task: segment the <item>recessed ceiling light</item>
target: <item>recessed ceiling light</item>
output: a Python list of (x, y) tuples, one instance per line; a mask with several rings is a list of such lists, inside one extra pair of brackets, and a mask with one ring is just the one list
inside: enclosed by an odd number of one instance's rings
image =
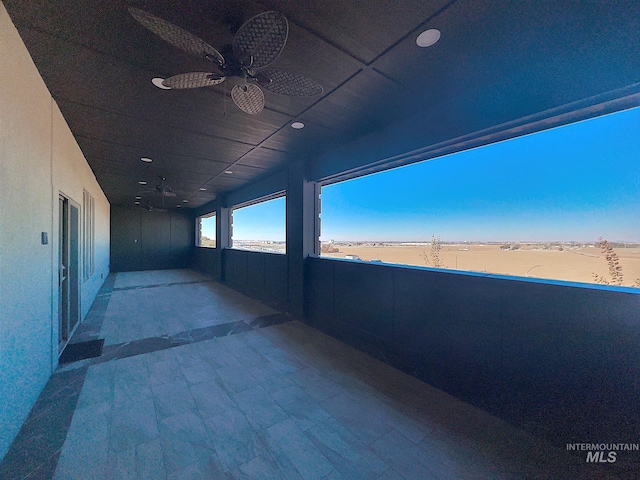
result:
[(135, 199), (137, 200), (141, 200), (142, 197), (140, 196), (136, 196)]
[(145, 181), (139, 181), (138, 183), (141, 185), (145, 185), (148, 183)]
[(429, 47), (433, 45), (438, 42), (441, 36), (441, 32), (436, 29), (428, 29), (419, 34), (416, 40), (416, 44), (420, 47)]
[(177, 208), (181, 208), (181, 205), (179, 204), (176, 205)]
[(135, 205), (140, 205), (141, 202), (137, 201), (136, 200)]
[(224, 173), (227, 174), (231, 174), (234, 172), (230, 170), (225, 170)]
[(152, 83), (158, 88), (167, 90), (172, 88), (163, 84), (163, 83), (165, 79), (157, 77), (152, 79)]
[(145, 157), (141, 157), (141, 161), (147, 163), (151, 163), (153, 160), (151, 158)]
[(184, 199), (186, 200), (181, 201), (184, 203), (188, 203), (188, 200)]
[(305, 127), (305, 124), (302, 122), (296, 121), (298, 122), (293, 122), (291, 125), (292, 128), (297, 129), (301, 129)]
[(204, 187), (199, 188), (200, 191), (206, 191), (206, 188)]

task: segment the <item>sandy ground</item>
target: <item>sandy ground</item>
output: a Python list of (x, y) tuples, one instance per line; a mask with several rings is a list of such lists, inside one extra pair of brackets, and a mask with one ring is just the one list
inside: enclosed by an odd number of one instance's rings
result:
[[(593, 274), (596, 273), (608, 279), (608, 265), (599, 247), (591, 247), (560, 250), (544, 250), (525, 247), (521, 250), (501, 250), (499, 245), (480, 245), (460, 246), (443, 245), (440, 255), (441, 260), (448, 269), (491, 273), (570, 281), (593, 283)], [(429, 253), (431, 249), (430, 245), (420, 246), (339, 246), (340, 253), (322, 253), (323, 257), (343, 258), (347, 255), (357, 255), (365, 261), (378, 260), (383, 262), (423, 266), (427, 265), (422, 253)], [(640, 248), (620, 248), (615, 250), (620, 259), (620, 264), (623, 268), (624, 280), (623, 285), (632, 286), (636, 280), (640, 278)]]

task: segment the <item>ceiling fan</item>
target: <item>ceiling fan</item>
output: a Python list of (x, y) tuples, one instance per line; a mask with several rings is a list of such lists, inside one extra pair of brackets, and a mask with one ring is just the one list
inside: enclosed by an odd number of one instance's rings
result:
[(205, 87), (220, 84), (228, 77), (239, 77), (245, 80), (244, 84), (234, 85), (231, 91), (231, 97), (236, 106), (246, 113), (254, 115), (262, 112), (265, 102), (263, 88), (274, 93), (291, 96), (314, 96), (322, 93), (323, 89), (318, 83), (300, 74), (277, 68), (265, 68), (279, 57), (286, 43), (288, 36), (288, 22), (285, 16), (275, 11), (266, 11), (253, 17), (241, 26), (235, 34), (231, 45), (227, 45), (221, 49), (224, 55), (213, 47), (194, 35), (169, 22), (137, 8), (129, 7), (129, 12), (140, 24), (172, 45), (188, 53), (207, 60), (213, 64), (212, 72), (191, 72), (176, 75), (163, 80), (161, 85), (174, 89), (184, 89)]
[(161, 195), (164, 197), (175, 197), (176, 194), (171, 187), (165, 184), (166, 177), (162, 176), (159, 176), (160, 180), (161, 180), (160, 184), (156, 185), (154, 190), (148, 190), (142, 193), (150, 192)]
[[(165, 184), (167, 178), (161, 175), (160, 177), (160, 183), (152, 189), (145, 190), (139, 193), (140, 201), (142, 200), (142, 195), (148, 194), (157, 195), (161, 197), (161, 208), (156, 210), (164, 211), (164, 198), (167, 197), (169, 198), (176, 197), (176, 194), (170, 186)], [(146, 202), (147, 204), (144, 208), (150, 211), (153, 209), (152, 203), (150, 199)]]

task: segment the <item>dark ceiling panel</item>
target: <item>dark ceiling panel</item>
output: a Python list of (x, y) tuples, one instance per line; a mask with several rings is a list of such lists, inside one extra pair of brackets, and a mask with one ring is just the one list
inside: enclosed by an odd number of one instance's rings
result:
[[(636, 88), (640, 78), (640, 3), (626, 0), (588, 1), (566, 0), (517, 1), (491, 0), (301, 0), (285, 2), (278, 0), (126, 0), (2, 0), (110, 202), (130, 205), (140, 187), (137, 181), (144, 177), (153, 185), (163, 175), (178, 195), (169, 203), (195, 207), (282, 169), (293, 159), (317, 159), (324, 152), (401, 120), (416, 119), (407, 129), (397, 123), (389, 128), (403, 128), (403, 145), (422, 148), (536, 114), (602, 93), (615, 98), (620, 87)], [(265, 90), (265, 109), (255, 117), (239, 110), (228, 95), (231, 87), (245, 80), (233, 76), (218, 86), (186, 90), (159, 90), (149, 80), (191, 71), (211, 71), (212, 62), (188, 55), (147, 30), (128, 13), (127, 6), (135, 6), (175, 24), (223, 51), (241, 24), (256, 14), (272, 8), (283, 12), (289, 19), (290, 29), (287, 44), (272, 66), (303, 74), (323, 86), (324, 94), (314, 97), (285, 97)], [(414, 38), (425, 28), (438, 28), (442, 34), (440, 41), (430, 48), (418, 48)], [(290, 127), (293, 121), (303, 121), (307, 127), (298, 131)], [(152, 164), (142, 164), (141, 156), (154, 158)], [(163, 198), (152, 197), (151, 201), (161, 205)]]
[[(134, 189), (134, 195), (131, 195), (131, 200), (136, 195), (143, 191), (150, 189), (154, 189), (156, 185), (164, 184), (169, 185), (176, 194), (185, 197), (197, 189), (201, 185), (185, 183), (180, 183), (178, 178), (174, 175), (168, 175), (163, 183), (162, 178), (150, 174), (132, 175), (123, 175), (118, 173), (106, 172), (101, 175), (101, 179), (105, 184), (113, 186), (112, 191), (115, 193), (121, 193), (130, 188)], [(138, 185), (140, 180), (146, 181), (147, 185)]]
[(290, 156), (284, 152), (267, 148), (259, 147), (244, 155), (238, 162), (239, 165), (245, 165), (268, 169), (276, 168), (279, 166), (283, 166), (290, 160)]
[(223, 175), (217, 177), (208, 183), (207, 183), (206, 187), (213, 187), (218, 188), (223, 187), (224, 189), (237, 188), (246, 185), (247, 182), (232, 175)]
[[(334, 94), (322, 100), (305, 112), (303, 118), (340, 132), (350, 138), (368, 133), (400, 118), (408, 113), (410, 108), (419, 108), (405, 92), (405, 88), (401, 85), (372, 70), (367, 69), (362, 71), (334, 92)], [(343, 105), (350, 105), (350, 109), (345, 109)]]
[(407, 0), (403, 1), (393, 0), (376, 1), (366, 0), (325, 0), (321, 2), (304, 2), (300, 1), (284, 2), (273, 0), (266, 0), (264, 3), (274, 9), (281, 11), (292, 20), (365, 64), (369, 63), (409, 32), (413, 30), (447, 4), (451, 0)]
[[(208, 175), (214, 175), (221, 172), (230, 165), (227, 163), (181, 155), (163, 153), (153, 149), (145, 148), (131, 148), (123, 146), (110, 144), (103, 141), (92, 141), (83, 139), (81, 143), (87, 146), (82, 150), (86, 157), (91, 159), (91, 164), (94, 171), (112, 169), (128, 171), (132, 173), (140, 169), (147, 170), (152, 169), (160, 171), (180, 171), (190, 173), (198, 173)], [(154, 162), (146, 163), (141, 161), (142, 157), (150, 158)]]
[(289, 153), (293, 153), (305, 158), (312, 154), (316, 154), (337, 145), (340, 141), (344, 139), (340, 134), (326, 127), (307, 121), (306, 120), (304, 129), (297, 130), (288, 126), (282, 129), (272, 136), (261, 145), (264, 147)]
[(197, 194), (194, 194), (189, 197), (189, 207), (192, 208), (196, 206), (200, 206), (204, 204), (215, 200), (216, 196), (209, 194), (205, 191)]
[[(147, 185), (142, 185), (132, 184), (129, 179), (116, 174), (109, 174), (102, 180), (105, 184), (111, 186), (111, 196), (110, 200), (113, 204), (124, 205), (134, 205), (136, 201), (140, 202), (146, 206), (150, 204), (157, 208), (173, 208), (178, 204), (186, 208), (193, 208), (209, 202), (216, 198), (216, 193), (207, 189), (205, 192), (198, 189), (202, 186), (186, 183), (182, 183), (169, 176), (163, 183), (159, 178), (151, 179)], [(163, 196), (156, 190), (156, 186), (163, 184), (169, 186), (176, 195), (175, 197), (167, 197)], [(143, 197), (138, 200), (136, 196)], [(218, 190), (224, 190), (220, 186)]]
[(264, 175), (267, 169), (238, 164), (232, 166), (226, 171), (232, 171), (235, 178), (246, 179), (254, 179), (262, 175)]
[(250, 145), (206, 135), (195, 132), (157, 124), (151, 121), (127, 117), (114, 113), (64, 101), (60, 103), (60, 108), (73, 132), (80, 136), (97, 140), (108, 140), (112, 138), (118, 138), (118, 144), (130, 147), (141, 148), (148, 147), (167, 154), (184, 155), (213, 160), (230, 159), (235, 160), (252, 148)]
[(507, 9), (502, 0), (461, 0), (427, 24), (428, 28), (437, 28), (443, 33), (440, 41), (432, 47), (422, 49), (417, 46), (413, 37), (408, 38), (375, 62), (373, 67), (403, 85), (416, 101), (426, 105), (451, 101), (472, 92), (486, 97), (493, 94), (496, 102), (531, 103), (532, 109), (528, 114), (561, 105), (637, 82), (640, 76), (640, 2), (613, 1), (601, 2), (562, 2), (558, 1), (512, 2)]
[[(147, 189), (161, 183), (161, 178), (166, 178), (165, 183), (170, 186), (178, 196), (176, 200), (189, 199), (189, 207), (195, 206), (192, 200), (194, 195), (204, 198), (203, 203), (210, 201), (218, 195), (226, 191), (228, 183), (220, 182), (208, 189), (206, 193), (199, 190), (218, 176), (223, 175), (225, 170), (232, 169), (235, 179), (232, 185), (240, 185), (248, 183), (264, 176), (268, 170), (253, 167), (237, 165), (231, 166), (224, 164), (186, 157), (181, 157), (175, 162), (159, 156), (154, 156), (154, 161), (150, 163), (144, 163), (137, 157), (124, 161), (117, 161), (100, 158), (90, 157), (96, 177), (105, 190), (109, 192), (108, 199), (113, 202), (116, 197), (120, 198), (122, 193), (128, 188), (130, 192), (126, 199), (128, 203), (134, 202), (134, 196)], [(147, 181), (147, 186), (137, 186), (139, 181)], [(207, 168), (206, 163), (211, 164), (208, 172), (204, 172)]]

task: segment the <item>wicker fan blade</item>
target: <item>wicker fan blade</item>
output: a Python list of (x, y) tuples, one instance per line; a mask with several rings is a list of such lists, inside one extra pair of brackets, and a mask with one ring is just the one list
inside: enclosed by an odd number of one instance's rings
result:
[(223, 65), (225, 61), (222, 55), (213, 47), (197, 37), (179, 27), (151, 14), (133, 7), (129, 7), (130, 14), (141, 24), (149, 30), (174, 46), (186, 52), (199, 57), (204, 57), (214, 61), (219, 65)]
[(257, 85), (251, 84), (246, 84), (244, 85), (235, 85), (232, 89), (231, 96), (235, 104), (243, 111), (252, 115), (258, 114), (264, 109), (264, 95), (261, 89)]
[(302, 75), (281, 69), (273, 68), (260, 71), (256, 76), (258, 83), (264, 88), (274, 93), (290, 96), (313, 96), (323, 94), (323, 88), (316, 82)]
[(235, 56), (245, 65), (257, 69), (267, 66), (275, 60), (280, 54), (285, 45), (288, 35), (288, 23), (286, 18), (280, 13), (273, 11), (268, 11), (255, 16), (242, 25), (235, 35), (233, 41), (233, 48)]
[(164, 80), (162, 84), (173, 89), (187, 89), (205, 87), (220, 84), (225, 80), (225, 76), (217, 76), (217, 74), (205, 72), (191, 72), (173, 76)]

